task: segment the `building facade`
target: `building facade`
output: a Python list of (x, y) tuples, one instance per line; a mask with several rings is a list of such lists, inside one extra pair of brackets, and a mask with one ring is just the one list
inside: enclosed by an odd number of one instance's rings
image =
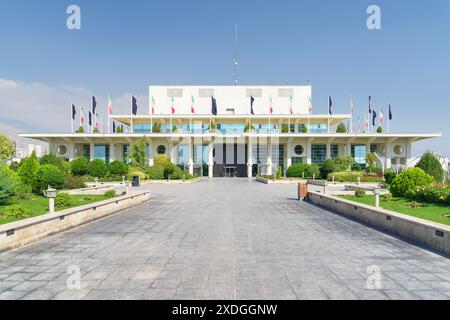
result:
[(332, 115), (312, 113), (311, 96), (311, 85), (301, 86), (149, 86), (149, 105), (145, 115), (112, 115), (109, 120), (115, 122), (116, 132), (106, 133), (36, 134), (26, 134), (21, 137), (36, 139), (49, 143), (51, 152), (69, 160), (81, 156), (91, 159), (102, 159), (108, 162), (116, 160), (129, 161), (130, 146), (144, 138), (147, 144), (147, 156), (150, 166), (157, 154), (165, 154), (176, 164), (194, 173), (211, 177), (231, 176), (250, 177), (258, 174), (271, 175), (280, 170), (284, 172), (290, 166), (297, 163), (322, 164), (326, 159), (341, 156), (352, 156), (364, 169), (367, 152), (376, 153), (383, 168), (395, 166), (407, 166), (412, 159), (412, 144), (419, 140), (440, 137), (440, 134), (411, 134), (376, 133), (376, 128), (372, 132), (358, 133), (336, 133), (337, 124), (349, 122), (351, 114)]

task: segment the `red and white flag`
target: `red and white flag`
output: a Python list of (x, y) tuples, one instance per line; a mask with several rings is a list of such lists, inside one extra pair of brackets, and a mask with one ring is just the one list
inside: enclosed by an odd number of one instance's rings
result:
[(290, 115), (293, 115), (293, 99), (291, 95), (290, 100)]
[(175, 114), (175, 104), (173, 96), (171, 99), (171, 113), (174, 114)]
[(151, 114), (154, 115), (155, 113), (155, 100), (153, 95), (152, 97), (152, 101)]
[(84, 124), (84, 114), (83, 107), (81, 107), (80, 110), (80, 125), (83, 126)]
[(269, 112), (272, 116), (273, 112), (273, 101), (271, 96), (270, 99), (270, 103)]
[(191, 94), (191, 102), (192, 100), (191, 109), (191, 113), (194, 114), (195, 114), (195, 100), (193, 96)]
[(110, 97), (108, 94), (108, 115), (111, 116), (112, 116), (113, 112), (112, 102)]

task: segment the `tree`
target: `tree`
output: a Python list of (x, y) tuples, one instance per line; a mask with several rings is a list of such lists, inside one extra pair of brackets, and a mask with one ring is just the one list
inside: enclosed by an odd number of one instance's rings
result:
[(13, 142), (6, 135), (2, 134), (0, 134), (0, 160), (8, 160), (14, 155), (15, 151), (15, 147)]
[(131, 164), (138, 167), (145, 168), (147, 167), (146, 160), (146, 148), (147, 144), (145, 138), (142, 138), (139, 142), (132, 145), (131, 148), (130, 154)]
[(342, 123), (341, 123), (337, 126), (336, 133), (347, 133), (347, 129), (345, 125)]
[(164, 168), (164, 178), (167, 179), (171, 176), (174, 171), (175, 171), (176, 167), (171, 161), (170, 158), (164, 155), (159, 155), (155, 157), (154, 162), (154, 166), (160, 166)]
[(78, 157), (70, 162), (71, 166), (71, 171), (73, 175), (80, 176), (86, 175), (88, 170), (89, 162), (86, 158), (82, 157)]
[(36, 174), (33, 185), (34, 192), (40, 193), (45, 190), (50, 186), (56, 189), (60, 189), (63, 187), (65, 180), (63, 172), (59, 168), (55, 166), (50, 164), (45, 164), (47, 165), (40, 166)]
[(441, 164), (437, 158), (434, 154), (430, 152), (425, 152), (422, 156), (416, 167), (420, 168), (428, 174), (434, 177), (437, 182), (443, 182), (444, 180), (444, 171)]
[(109, 169), (109, 173), (113, 176), (119, 176), (119, 177), (127, 175), (128, 171), (128, 167), (124, 162), (117, 160), (112, 162), (111, 162), (108, 167)]
[(336, 168), (336, 164), (334, 160), (335, 159), (326, 159), (323, 163), (320, 169), (320, 172), (323, 179), (327, 179), (328, 175), (329, 174), (337, 171)]
[(370, 173), (370, 172), (374, 172), (376, 167), (376, 163), (378, 159), (376, 155), (373, 153), (371, 152), (366, 155), (366, 161), (367, 167), (366, 171)]
[(57, 167), (63, 172), (65, 171), (64, 168), (63, 160), (55, 155), (53, 154), (47, 154), (45, 155), (39, 159), (40, 165), (50, 164), (55, 166)]
[(2, 165), (0, 169), (0, 202), (2, 202), (13, 196), (16, 188), (19, 184), (19, 178), (17, 174), (11, 169), (7, 166), (6, 165)]
[(338, 172), (349, 171), (350, 171), (353, 163), (354, 163), (354, 159), (350, 156), (344, 156), (340, 157), (334, 158), (334, 161), (336, 165), (336, 169)]
[(108, 170), (108, 168), (104, 160), (100, 159), (95, 159), (91, 161), (88, 166), (88, 174), (93, 177), (102, 178), (105, 176)]
[(25, 184), (32, 184), (33, 181), (40, 166), (34, 150), (30, 156), (23, 159), (19, 168), (17, 171), (19, 177), (21, 181)]

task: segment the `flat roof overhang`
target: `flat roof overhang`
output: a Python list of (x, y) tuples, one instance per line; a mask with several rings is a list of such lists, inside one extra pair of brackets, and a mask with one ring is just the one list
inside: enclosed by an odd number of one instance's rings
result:
[(146, 134), (140, 133), (117, 133), (113, 134), (89, 133), (59, 134), (21, 134), (19, 137), (33, 139), (49, 143), (57, 142), (76, 143), (104, 143), (135, 142), (143, 137), (150, 138), (178, 139), (187, 138), (199, 138), (207, 140), (214, 138), (239, 138), (243, 137), (262, 138), (277, 138), (282, 140), (297, 139), (307, 139), (313, 141), (332, 141), (335, 143), (376, 143), (385, 143), (394, 142), (400, 139), (406, 139), (411, 142), (414, 142), (422, 140), (442, 137), (441, 133), (422, 134), (372, 133), (353, 134), (347, 133), (321, 133), (315, 134), (293, 133), (267, 134), (249, 133), (225, 135), (217, 132), (212, 133), (203, 133), (195, 134), (185, 133), (150, 133)]
[(258, 122), (266, 122), (270, 121), (275, 122), (280, 120), (293, 121), (301, 120), (304, 121), (308, 121), (312, 123), (324, 123), (324, 121), (330, 121), (330, 125), (336, 125), (346, 120), (351, 119), (351, 115), (347, 114), (335, 115), (241, 115), (219, 115), (215, 116), (209, 115), (185, 114), (175, 115), (138, 115), (134, 116), (130, 115), (114, 115), (110, 116), (110, 119), (125, 124), (125, 125), (137, 124), (147, 123), (152, 121), (189, 120), (195, 121), (198, 120), (209, 120), (211, 119), (215, 121), (231, 121), (231, 120), (244, 122), (248, 120)]

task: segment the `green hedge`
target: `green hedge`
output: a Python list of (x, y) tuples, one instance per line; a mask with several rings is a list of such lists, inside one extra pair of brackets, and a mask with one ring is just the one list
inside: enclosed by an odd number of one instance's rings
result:
[(296, 164), (289, 167), (286, 172), (286, 176), (289, 177), (296, 177), (300, 178), (303, 176), (306, 178), (312, 178), (314, 173), (316, 178), (320, 178), (320, 167), (317, 165), (311, 165), (300, 163), (301, 164)]
[(359, 176), (361, 182), (376, 183), (383, 182), (383, 178), (375, 174), (365, 174), (362, 172), (334, 172), (336, 173), (332, 173), (328, 174), (327, 179), (328, 181), (332, 181), (333, 175), (335, 176), (335, 182), (357, 182)]
[(390, 187), (390, 191), (394, 197), (400, 197), (404, 196), (406, 192), (410, 190), (414, 191), (418, 187), (430, 185), (434, 183), (435, 179), (431, 176), (424, 172), (422, 169), (416, 167), (412, 168), (406, 170), (397, 176), (391, 184)]

